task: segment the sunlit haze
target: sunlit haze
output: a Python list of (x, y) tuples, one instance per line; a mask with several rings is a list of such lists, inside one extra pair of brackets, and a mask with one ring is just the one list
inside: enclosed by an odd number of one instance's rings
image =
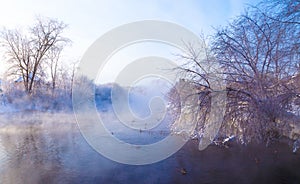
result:
[[(65, 33), (73, 42), (72, 46), (65, 49), (63, 58), (64, 62), (68, 62), (80, 59), (89, 46), (100, 36), (111, 29), (118, 26), (135, 21), (149, 19), (169, 21), (183, 26), (198, 34), (204, 33), (206, 35), (214, 34), (214, 28), (224, 25), (237, 15), (243, 11), (247, 4), (256, 4), (258, 0), (216, 0), (208, 1), (204, 0), (200, 1), (174, 1), (170, 0), (164, 1), (157, 0), (151, 1), (143, 1), (135, 0), (123, 1), (119, 0), (105, 1), (87, 0), (89, 1), (70, 1), (72, 0), (60, 1), (56, 0), (48, 1), (28, 0), (30, 1), (12, 0), (10, 1), (2, 1), (0, 8), (0, 29), (6, 28), (10, 29), (17, 28), (23, 28), (32, 24), (35, 16), (39, 15), (49, 17), (56, 18), (68, 24), (68, 28)], [(1, 55), (0, 70), (0, 76), (2, 75), (6, 67), (3, 57)], [(104, 76), (103, 82), (109, 82), (109, 76)]]

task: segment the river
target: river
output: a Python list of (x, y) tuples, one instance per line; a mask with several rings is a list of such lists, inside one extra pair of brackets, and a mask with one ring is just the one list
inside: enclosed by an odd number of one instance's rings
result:
[[(284, 143), (278, 143), (267, 148), (262, 145), (257, 145), (241, 146), (231, 142), (230, 148), (219, 147), (212, 145), (203, 151), (197, 151), (197, 140), (191, 140), (180, 150), (170, 157), (157, 163), (141, 166), (135, 166), (117, 163), (102, 156), (90, 147), (80, 133), (72, 113), (56, 113), (58, 114), (44, 113), (26, 114), (20, 113), (0, 114), (0, 183), (29, 183), (33, 184), (38, 183), (139, 183), (204, 183), (208, 184), (225, 183), (300, 183), (300, 152), (293, 154), (290, 147)], [(136, 133), (141, 136), (161, 138), (166, 135), (161, 132), (150, 132), (145, 131)], [(133, 141), (137, 137), (132, 137)]]

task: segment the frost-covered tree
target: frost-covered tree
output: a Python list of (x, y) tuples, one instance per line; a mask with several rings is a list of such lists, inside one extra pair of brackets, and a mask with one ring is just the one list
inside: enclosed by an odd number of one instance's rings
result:
[(206, 55), (205, 60), (210, 62), (203, 62), (199, 56), (199, 51), (190, 45), (187, 53), (183, 54), (182, 57), (186, 62), (180, 69), (184, 72), (188, 83), (192, 83), (199, 89), (197, 94), (199, 101), (195, 101), (196, 105), (194, 111), (200, 114), (196, 131), (198, 134), (205, 123), (207, 113), (209, 113), (211, 88), (210, 85), (210, 77), (203, 72), (204, 64), (217, 61), (220, 65), (222, 69), (222, 73), (227, 86), (226, 90), (227, 94), (227, 104), (225, 117), (219, 134), (227, 135), (234, 134), (243, 142), (255, 141), (268, 143), (275, 138), (278, 138), (283, 135), (289, 136), (292, 128), (291, 124), (299, 123), (300, 119), (294, 112), (295, 106), (299, 100), (299, 91), (300, 87), (297, 81), (299, 77), (300, 51), (300, 38), (299, 17), (300, 2), (296, 0), (272, 1), (262, 1), (257, 7), (251, 7), (243, 14), (239, 16), (226, 27), (217, 31), (216, 35), (212, 37), (210, 47), (205, 47), (204, 50)]
[(55, 48), (59, 48), (61, 49), (65, 42), (66, 44), (70, 40), (62, 36), (63, 31), (65, 30), (66, 26), (63, 22), (53, 19), (47, 18), (37, 17), (34, 25), (30, 27), (26, 33), (21, 31), (17, 29), (9, 30), (3, 30), (1, 35), (2, 39), (1, 41), (2, 47), (6, 50), (5, 55), (7, 60), (11, 65), (10, 70), (10, 74), (14, 75), (21, 76), (25, 91), (29, 93), (33, 91), (36, 79), (39, 75), (43, 75), (45, 72), (42, 64), (47, 58), (46, 56)]
[[(226, 122), (227, 128), (232, 128), (235, 132), (240, 134), (242, 140), (247, 142), (252, 140), (265, 141), (269, 142), (271, 139), (276, 138), (288, 131), (290, 127), (291, 119), (296, 118), (289, 110), (291, 101), (298, 97), (297, 89), (299, 86), (294, 85), (292, 80), (298, 73), (299, 57), (300, 51), (299, 42), (300, 34), (298, 22), (300, 17), (294, 17), (287, 22), (287, 15), (283, 9), (277, 8), (277, 13), (272, 9), (272, 13), (265, 11), (269, 9), (260, 10), (259, 6), (258, 8), (248, 10), (245, 14), (239, 17), (225, 29), (218, 31), (213, 44), (213, 50), (218, 60), (225, 69), (228, 94), (228, 107), (226, 115)], [(289, 4), (293, 1), (284, 1), (282, 2), (273, 2), (276, 6)], [(263, 7), (269, 5), (271, 6), (270, 1), (259, 5)], [(300, 6), (299, 2), (295, 6)]]

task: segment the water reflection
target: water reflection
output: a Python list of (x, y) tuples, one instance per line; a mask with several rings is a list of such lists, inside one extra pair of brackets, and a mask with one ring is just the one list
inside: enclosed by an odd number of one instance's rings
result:
[[(93, 150), (84, 140), (78, 130), (72, 114), (68, 115), (56, 115), (46, 114), (42, 115), (38, 114), (27, 117), (22, 114), (11, 117), (1, 117), (0, 140), (0, 163), (1, 167), (0, 178), (0, 183), (90, 183), (99, 182), (104, 183), (119, 182), (133, 179), (138, 180), (153, 181), (157, 178), (165, 178), (159, 175), (144, 177), (145, 173), (155, 173), (155, 170), (160, 169), (159, 164), (148, 167), (136, 167), (116, 163), (103, 157)], [(148, 131), (147, 135), (150, 135)]]
[(116, 163), (103, 157), (93, 150), (85, 141), (80, 134), (72, 114), (39, 114), (27, 116), (16, 114), (14, 115), (1, 116), (0, 121), (0, 183), (112, 183), (251, 183), (255, 182), (288, 183), (299, 183), (300, 179), (299, 173), (300, 165), (300, 158), (299, 153), (293, 154), (290, 147), (284, 145), (280, 145), (268, 148), (260, 147), (241, 147), (234, 144), (228, 149), (210, 146), (204, 151), (200, 152), (197, 149), (197, 143), (193, 141), (188, 142), (181, 150), (169, 158), (158, 163), (144, 166), (133, 166)]

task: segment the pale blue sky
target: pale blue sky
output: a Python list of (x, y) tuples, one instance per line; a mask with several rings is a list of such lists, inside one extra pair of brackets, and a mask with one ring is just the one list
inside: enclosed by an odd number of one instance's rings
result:
[[(105, 1), (87, 0), (83, 1), (75, 0), (66, 0), (62, 1), (58, 0), (45, 1), (37, 0), (0, 0), (0, 27), (12, 28), (19, 27), (23, 27), (32, 24), (35, 15), (41, 15), (60, 19), (69, 25), (68, 29), (65, 33), (73, 42), (72, 47), (68, 48), (65, 53), (66, 60), (71, 60), (80, 58), (91, 44), (104, 33), (115, 27), (131, 22), (140, 20), (151, 19), (169, 21), (182, 25), (197, 34), (204, 32), (206, 35), (213, 34), (212, 26), (216, 27), (224, 25), (234, 17), (239, 14), (244, 10), (246, 4), (257, 4), (258, 0), (167, 0), (109, 0)], [(0, 62), (0, 76), (3, 71), (4, 66), (3, 62)]]

